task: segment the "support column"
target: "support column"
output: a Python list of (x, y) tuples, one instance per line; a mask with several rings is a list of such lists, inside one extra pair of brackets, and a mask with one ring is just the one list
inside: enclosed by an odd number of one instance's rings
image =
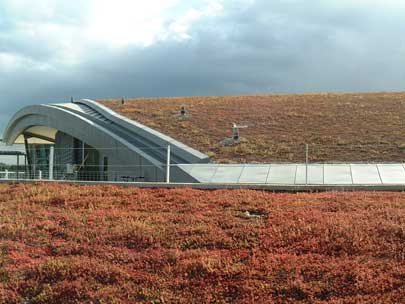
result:
[(309, 155), (309, 146), (310, 145), (306, 144), (305, 149), (305, 164), (306, 168), (305, 172), (306, 172), (305, 182), (306, 186), (308, 183), (308, 171)]
[(18, 181), (19, 179), (19, 175), (20, 161), (20, 157), (21, 156), (17, 155), (17, 172), (16, 175)]
[(54, 146), (52, 146), (50, 147), (49, 160), (49, 180), (53, 180), (54, 178)]
[(27, 179), (27, 156), (25, 153), (24, 158), (24, 179)]
[(170, 155), (171, 157), (170, 145), (168, 145), (167, 148), (167, 156), (166, 173), (166, 183), (170, 183)]
[[(28, 140), (27, 136), (24, 133), (24, 140), (26, 153), (26, 157), (28, 164), (28, 172), (29, 178), (32, 178), (32, 166), (30, 153), (29, 149)], [(26, 179), (28, 179), (27, 177)]]
[(85, 144), (82, 140), (82, 152), (81, 150), (82, 158), (82, 166), (84, 165), (85, 159)]

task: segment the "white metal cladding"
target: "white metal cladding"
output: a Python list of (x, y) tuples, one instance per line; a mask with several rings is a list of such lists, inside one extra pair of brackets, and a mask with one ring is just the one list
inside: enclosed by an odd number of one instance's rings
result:
[[(142, 125), (137, 123), (135, 128), (127, 124), (128, 128), (110, 120), (111, 114), (107, 117), (87, 105), (79, 103), (72, 103), (28, 106), (16, 113), (10, 121), (4, 133), (4, 140), (9, 144), (13, 144), (26, 130), (30, 130), (34, 127), (46, 127), (61, 131), (72, 136), (103, 152), (103, 156), (108, 157), (111, 167), (118, 166), (128, 169), (120, 175), (131, 175), (140, 176), (139, 172), (132, 174), (132, 166), (142, 162), (145, 181), (164, 181), (165, 167), (161, 165), (166, 158), (166, 149), (168, 144), (176, 146), (172, 151), (172, 159), (174, 163), (203, 162), (208, 162), (209, 158), (205, 155), (189, 149), (185, 146), (155, 131), (148, 135), (149, 128), (145, 127), (141, 133)], [(186, 179), (190, 182), (196, 182), (193, 178), (178, 168), (174, 168), (171, 173), (172, 181), (176, 182), (177, 177), (182, 180)], [(157, 141), (167, 145), (157, 146)], [(119, 120), (118, 115), (115, 120)]]
[(130, 130), (134, 133), (148, 139), (158, 146), (165, 146), (170, 145), (171, 147), (172, 155), (180, 154), (185, 161), (184, 163), (206, 163), (209, 161), (209, 157), (203, 153), (188, 146), (164, 134), (119, 114), (104, 106), (94, 101), (87, 99), (83, 99), (77, 102), (77, 104), (85, 105), (93, 109), (107, 119), (123, 128)]

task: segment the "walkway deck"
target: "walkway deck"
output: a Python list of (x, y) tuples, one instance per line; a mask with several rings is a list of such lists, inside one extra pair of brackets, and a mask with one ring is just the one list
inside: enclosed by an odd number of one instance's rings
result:
[(233, 165), (215, 164), (200, 164), (180, 165), (180, 167), (197, 180), (202, 183), (221, 184), (251, 184), (274, 185), (289, 185), (293, 186), (298, 185), (405, 185), (405, 166), (401, 163), (394, 164), (311, 164), (307, 167), (303, 164), (247, 164), (243, 165), (237, 164)]

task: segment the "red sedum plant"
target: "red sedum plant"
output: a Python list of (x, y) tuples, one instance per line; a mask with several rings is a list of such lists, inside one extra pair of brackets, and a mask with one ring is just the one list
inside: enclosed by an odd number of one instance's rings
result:
[(144, 189), (107, 186), (36, 185), (0, 185), (0, 303), (335, 303), (405, 303), (405, 196), (401, 193), (327, 193), (277, 194), (259, 191), (237, 190), (204, 191), (187, 189)]

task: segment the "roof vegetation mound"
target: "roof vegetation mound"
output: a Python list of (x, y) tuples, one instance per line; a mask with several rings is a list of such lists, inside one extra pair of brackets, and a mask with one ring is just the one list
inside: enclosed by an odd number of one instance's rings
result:
[[(305, 145), (309, 144), (309, 161), (329, 162), (340, 161), (403, 161), (405, 154), (405, 93), (348, 93), (342, 94), (320, 93), (298, 95), (288, 94), (240, 96), (157, 98), (127, 99), (109, 99), (99, 100), (102, 104), (123, 115), (164, 133), (212, 157), (215, 161), (228, 163), (239, 162), (303, 162), (305, 158)], [(241, 139), (235, 145), (220, 145), (221, 140), (232, 137), (233, 123), (249, 126), (240, 130)], [(178, 115), (183, 105), (187, 108), (187, 116)]]

